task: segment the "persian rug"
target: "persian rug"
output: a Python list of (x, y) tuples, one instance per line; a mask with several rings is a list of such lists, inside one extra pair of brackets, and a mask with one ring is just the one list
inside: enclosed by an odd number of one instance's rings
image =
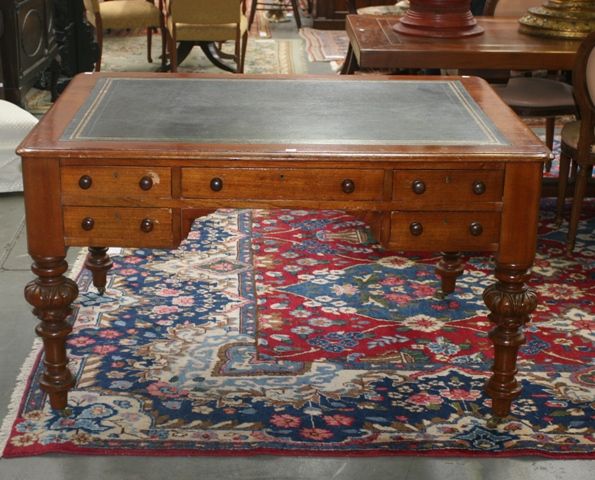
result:
[(527, 343), (520, 352), (519, 377), (523, 390), (509, 417), (494, 425), (490, 420), (490, 400), (483, 392), (491, 357), (485, 308), (478, 296), (491, 281), (492, 259), (481, 255), (467, 258), (467, 266), (454, 294), (445, 299), (433, 298), (438, 282), (433, 271), (434, 257), (383, 251), (374, 243), (362, 221), (338, 211), (311, 212), (299, 210), (220, 210), (195, 222), (188, 239), (175, 251), (127, 249), (112, 254), (114, 265), (105, 294), (99, 297), (81, 263), (71, 269), (81, 291), (72, 314), (73, 332), (67, 343), (76, 385), (69, 395), (69, 409), (63, 414), (51, 410), (38, 384), (42, 354), (38, 343), (23, 370), (2, 430), (5, 458), (56, 453), (120, 455), (371, 455), (498, 456), (535, 455), (563, 458), (593, 458), (594, 371), (592, 350), (595, 255), (595, 201), (586, 201), (574, 256), (564, 254), (565, 229), (553, 228), (553, 201), (543, 203), (538, 255), (531, 283), (541, 297), (534, 321), (526, 328)]

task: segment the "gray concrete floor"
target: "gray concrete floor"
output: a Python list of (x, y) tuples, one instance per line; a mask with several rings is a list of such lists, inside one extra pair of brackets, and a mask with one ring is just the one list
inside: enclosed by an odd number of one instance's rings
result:
[[(102, 479), (149, 480), (167, 478), (173, 480), (195, 479), (208, 480), (303, 480), (307, 479), (368, 480), (384, 479), (401, 480), (478, 480), (557, 480), (561, 479), (590, 480), (594, 478), (591, 469), (595, 467), (595, 462), (582, 460), (552, 460), (532, 458), (476, 458), (381, 457), (347, 458), (294, 457), (259, 456), (251, 457), (110, 457), (47, 455), (47, 456), (0, 460), (0, 480), (98, 480)], [(0, 420), (5, 417), (17, 375), (32, 346), (36, 321), (23, 297), (23, 286), (34, 277), (29, 269), (31, 262), (26, 253), (26, 238), (23, 226), (24, 211), (22, 194), (0, 194)], [(273, 38), (289, 38), (297, 36), (294, 23), (273, 25)], [(331, 73), (329, 66), (321, 63), (308, 66), (311, 73)], [(69, 258), (76, 257), (76, 252), (70, 252)]]

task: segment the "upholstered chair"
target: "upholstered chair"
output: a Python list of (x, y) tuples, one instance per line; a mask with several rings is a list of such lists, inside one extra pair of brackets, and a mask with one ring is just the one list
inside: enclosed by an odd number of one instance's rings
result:
[(572, 252), (575, 246), (578, 224), (583, 200), (586, 190), (588, 180), (592, 177), (593, 167), (595, 160), (595, 31), (582, 41), (578, 50), (576, 62), (573, 72), (573, 81), (575, 97), (578, 105), (580, 120), (568, 123), (563, 127), (561, 135), (561, 150), (557, 215), (558, 224), (562, 222), (563, 210), (570, 169), (571, 160), (575, 162), (578, 168), (574, 189), (567, 241), (567, 252)]
[(18, 145), (38, 122), (37, 118), (27, 111), (20, 107), (14, 104), (4, 100), (0, 100), (0, 192), (14, 192), (23, 190), (23, 184), (21, 170), (21, 160), (15, 151)]
[(165, 0), (164, 7), (165, 23), (168, 42), (168, 51), (172, 72), (177, 72), (177, 42), (185, 41), (192, 42), (216, 42), (235, 41), (235, 46), (233, 58), (236, 64), (236, 73), (243, 73), (248, 36), (248, 21), (246, 15), (246, 8), (244, 0)]
[(85, 8), (87, 21), (95, 28), (99, 52), (99, 57), (95, 66), (95, 71), (100, 71), (103, 45), (103, 31), (110, 29), (138, 29), (145, 28), (147, 32), (147, 62), (152, 63), (151, 50), (152, 36), (153, 30), (159, 28), (161, 32), (162, 42), (162, 66), (165, 66), (165, 48), (166, 40), (161, 9), (151, 0), (116, 0), (112, 1), (94, 0), (83, 0)]

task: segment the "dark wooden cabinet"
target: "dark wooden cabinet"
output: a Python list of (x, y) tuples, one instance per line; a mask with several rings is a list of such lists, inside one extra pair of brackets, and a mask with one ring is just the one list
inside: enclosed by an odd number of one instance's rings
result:
[[(344, 23), (345, 17), (349, 10), (347, 0), (316, 0), (316, 4), (313, 21), (313, 27), (320, 29), (344, 29)], [(378, 5), (394, 5), (398, 0), (356, 0), (356, 8), (360, 8)]]
[(22, 106), (23, 94), (38, 80), (42, 73), (49, 69), (51, 73), (52, 83), (57, 79), (58, 67), (57, 61), (58, 53), (58, 47), (54, 33), (54, 11), (53, 0), (0, 0), (0, 5), (3, 21), (3, 32), (0, 41), (0, 50), (2, 70), (2, 80), (5, 99)]
[(95, 62), (98, 58), (98, 46), (94, 39), (94, 29), (84, 20), (84, 11), (83, 0), (54, 0), (54, 10), (55, 18), (54, 27), (56, 40), (59, 46), (60, 60), (60, 74), (57, 87), (58, 93), (63, 90), (74, 75), (80, 72), (93, 71)]

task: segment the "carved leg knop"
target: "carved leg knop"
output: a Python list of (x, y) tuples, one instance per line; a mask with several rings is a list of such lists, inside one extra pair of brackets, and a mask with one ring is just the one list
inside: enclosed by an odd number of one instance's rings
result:
[(90, 247), (85, 262), (85, 266), (92, 274), (93, 284), (97, 289), (100, 295), (104, 294), (107, 281), (107, 273), (113, 265), (111, 258), (107, 255), (108, 247)]
[(488, 287), (483, 294), (483, 298), (491, 313), (488, 317), (495, 325), (489, 334), (494, 345), (495, 353), (494, 363), (492, 368), (493, 374), (486, 384), (486, 391), (492, 399), (492, 412), (498, 417), (505, 418), (510, 412), (512, 400), (518, 396), (521, 389), (515, 377), (517, 372), (516, 365), (518, 349), (525, 341), (525, 337), (522, 331), (522, 327), (529, 319), (529, 314), (536, 308), (537, 300), (535, 292), (529, 289), (525, 283), (529, 276), (528, 269), (513, 265), (497, 265), (496, 270), (497, 283)]
[(66, 353), (66, 339), (72, 328), (65, 320), (71, 312), (70, 304), (75, 300), (78, 294), (78, 288), (75, 282), (63, 275), (69, 266), (63, 257), (34, 257), (32, 271), (38, 278), (28, 283), (25, 289), (25, 299), (34, 307), (33, 312), (41, 321), (36, 328), (36, 333), (43, 339), (45, 354), (44, 364), (45, 370), (40, 382), (42, 388), (49, 396), (52, 408), (62, 410), (66, 408), (67, 402), (67, 392), (74, 384), (74, 379), (70, 371), (67, 367), (68, 361)]
[(441, 277), (441, 290), (436, 293), (436, 297), (441, 299), (454, 292), (456, 285), (456, 279), (464, 272), (464, 266), (459, 252), (443, 252), (442, 257), (436, 267), (436, 273)]

